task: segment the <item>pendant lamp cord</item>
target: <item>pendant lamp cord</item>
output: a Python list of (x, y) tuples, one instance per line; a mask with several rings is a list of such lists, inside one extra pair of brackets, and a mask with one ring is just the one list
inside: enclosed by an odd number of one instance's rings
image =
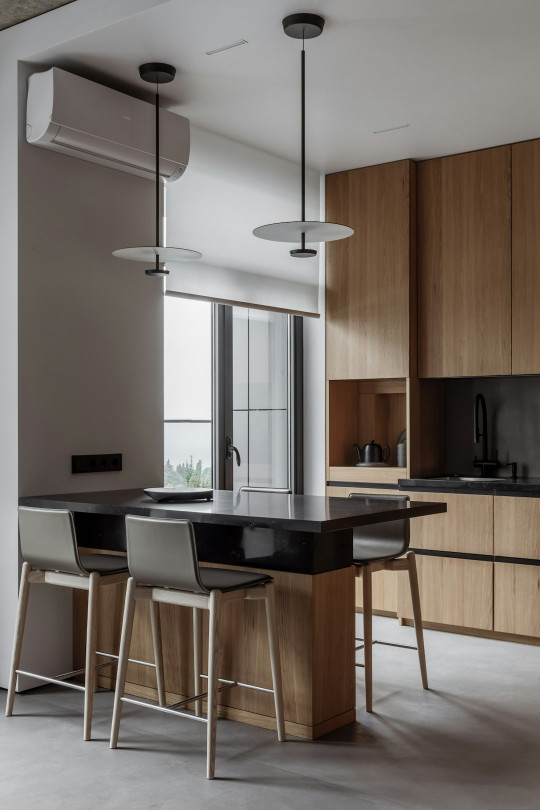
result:
[[(302, 174), (302, 212), (301, 219), (304, 223), (305, 218), (305, 52), (304, 31), (302, 37), (301, 66), (301, 152)], [(302, 249), (305, 249), (305, 233), (302, 233)]]
[[(156, 77), (155, 115), (156, 147), (155, 181), (156, 185), (156, 248), (158, 248), (160, 244), (160, 187), (159, 164), (160, 157), (159, 150), (160, 141), (159, 124), (159, 78)], [(159, 271), (159, 254), (156, 252), (156, 271)]]

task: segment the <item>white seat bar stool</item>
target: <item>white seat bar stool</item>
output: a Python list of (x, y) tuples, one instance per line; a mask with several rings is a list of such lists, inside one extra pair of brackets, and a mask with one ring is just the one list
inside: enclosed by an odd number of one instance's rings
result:
[[(111, 748), (117, 748), (122, 706), (125, 702), (207, 723), (207, 779), (213, 779), (215, 771), (217, 704), (218, 692), (237, 685), (274, 694), (278, 740), (285, 740), (279, 648), (276, 627), (273, 584), (271, 576), (250, 572), (199, 567), (192, 523), (185, 520), (166, 520), (135, 516), (126, 516), (128, 563), (131, 576), (127, 586), (110, 744)], [(193, 608), (194, 646), (194, 695), (169, 706), (159, 706), (124, 697), (126, 670), (131, 640), (135, 603), (138, 599)], [(236, 600), (265, 600), (273, 689), (218, 678), (220, 617), (222, 606)], [(209, 610), (208, 675), (201, 674), (202, 653), (201, 610)], [(191, 703), (195, 704), (195, 714), (189, 714), (180, 710)], [(207, 698), (207, 717), (203, 719), (201, 706), (203, 698)], [(200, 679), (206, 677), (208, 681), (207, 691), (201, 692)]]
[[(385, 645), (417, 650), (418, 654), (423, 688), (428, 690), (428, 683), (417, 572), (414, 551), (409, 551), (410, 535), (410, 519), (404, 519), (354, 528), (353, 533), (353, 562), (356, 567), (356, 576), (362, 578), (363, 592), (363, 618), (364, 638), (355, 640), (364, 642), (355, 649), (364, 649), (364, 665), (357, 663), (356, 666), (364, 667), (365, 679), (366, 711), (372, 712), (372, 646), (377, 643)], [(417, 646), (413, 646), (373, 640), (372, 631), (372, 573), (383, 571), (408, 571)], [(396, 505), (406, 507), (410, 499), (408, 495), (368, 495), (357, 493), (351, 493), (348, 498), (360, 498), (377, 506), (381, 501), (393, 501)]]
[[(84, 741), (91, 739), (93, 696), (97, 688), (96, 670), (116, 665), (118, 655), (96, 651), (99, 591), (103, 587), (127, 582), (129, 574), (125, 557), (107, 554), (90, 554), (79, 557), (73, 515), (69, 510), (58, 510), (27, 507), (19, 507), (19, 531), (21, 551), (23, 560), (6, 707), (6, 716), (12, 716), (17, 680), (17, 676), (21, 675), (84, 692)], [(30, 587), (34, 584), (49, 584), (88, 591), (88, 604), (85, 667), (52, 677), (19, 669)], [(152, 616), (152, 626), (155, 630), (154, 639), (155, 664), (141, 661), (135, 663), (156, 667), (158, 684), (162, 683), (161, 674), (162, 670), (161, 651), (156, 641), (159, 637), (159, 615)], [(71, 678), (85, 673), (84, 685), (66, 682)], [(110, 659), (101, 663), (96, 663), (96, 655)], [(164, 694), (162, 689), (159, 695), (164, 702)]]

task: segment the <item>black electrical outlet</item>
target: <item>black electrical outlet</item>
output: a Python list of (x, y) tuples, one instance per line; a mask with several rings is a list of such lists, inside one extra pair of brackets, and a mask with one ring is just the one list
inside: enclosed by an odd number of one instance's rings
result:
[(112, 454), (76, 455), (72, 455), (72, 474), (82, 473), (101, 472), (122, 471), (122, 453), (114, 453)]

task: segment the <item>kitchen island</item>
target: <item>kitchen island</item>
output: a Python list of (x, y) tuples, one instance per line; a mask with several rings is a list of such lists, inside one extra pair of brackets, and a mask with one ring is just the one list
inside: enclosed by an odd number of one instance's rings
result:
[[(354, 611), (354, 568), (352, 564), (353, 527), (446, 512), (445, 503), (409, 502), (408, 507), (362, 498), (349, 499), (267, 493), (215, 491), (213, 502), (156, 503), (140, 490), (118, 490), (114, 491), (21, 497), (20, 505), (50, 508), (67, 508), (73, 512), (81, 552), (100, 550), (125, 554), (125, 514), (193, 521), (200, 564), (271, 572), (275, 580), (278, 628), (283, 672), (286, 731), (311, 740), (355, 720)], [(223, 615), (220, 677), (270, 687), (270, 671), (263, 606), (255, 602), (229, 606)], [(193, 692), (191, 612), (185, 608), (160, 605), (168, 702), (180, 700)], [(274, 729), (273, 697), (265, 693), (235, 688), (221, 694), (220, 715)], [(111, 587), (99, 608), (98, 650), (118, 652), (124, 592), (122, 587)], [(147, 605), (138, 604), (130, 657), (152, 662), (152, 645)], [(156, 695), (153, 669), (130, 663), (126, 687), (127, 693), (155, 699)], [(74, 666), (83, 665), (85, 602), (76, 592), (74, 616)], [(114, 678), (100, 676), (100, 685), (114, 686)]]

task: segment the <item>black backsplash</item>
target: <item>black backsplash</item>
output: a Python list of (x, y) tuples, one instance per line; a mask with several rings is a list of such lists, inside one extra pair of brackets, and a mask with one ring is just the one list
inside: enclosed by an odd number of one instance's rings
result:
[(471, 378), (444, 380), (445, 430), (445, 474), (478, 474), (473, 465), (474, 455), (482, 456), (482, 445), (473, 442), (473, 419), (475, 395), (482, 392), (486, 400), (488, 424), (489, 455), (492, 459), (497, 448), (499, 458), (502, 462), (517, 462), (517, 477), (540, 476), (540, 376), (518, 377)]

